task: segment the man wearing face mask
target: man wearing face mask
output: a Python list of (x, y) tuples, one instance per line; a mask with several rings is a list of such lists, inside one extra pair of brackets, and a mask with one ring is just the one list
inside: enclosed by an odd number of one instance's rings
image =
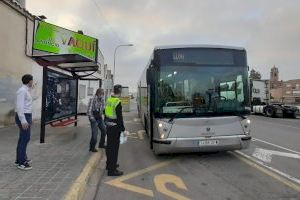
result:
[(113, 91), (114, 89), (114, 94), (109, 98), (108, 98), (106, 102), (105, 113), (105, 122), (107, 126), (107, 145), (106, 149), (107, 163), (106, 169), (108, 170), (108, 176), (119, 176), (123, 175), (123, 172), (118, 170), (119, 165), (117, 163), (118, 159), (118, 155), (120, 140), (120, 136), (121, 132), (125, 130), (122, 113), (122, 107), (120, 99), (122, 91), (122, 86), (120, 85), (115, 85)]
[(89, 101), (87, 114), (89, 118), (90, 124), (91, 124), (92, 134), (90, 142), (90, 146), (89, 151), (93, 152), (97, 152), (97, 150), (95, 147), (97, 142), (98, 128), (100, 129), (101, 133), (100, 141), (99, 144), (99, 148), (105, 148), (104, 144), (105, 142), (106, 133), (106, 129), (102, 115), (104, 111), (105, 106), (104, 97), (104, 90), (100, 88), (98, 89), (97, 89), (96, 93)]
[(22, 170), (29, 170), (33, 168), (30, 165), (31, 159), (30, 161), (27, 157), (27, 145), (30, 140), (31, 129), (32, 119), (32, 98), (30, 92), (31, 87), (32, 89), (33, 81), (33, 76), (29, 74), (25, 74), (22, 78), (23, 87), (19, 88), (16, 94), (16, 105), (15, 112), (16, 110), (15, 121), (19, 128), (19, 138), (16, 153), (16, 161), (15, 163), (17, 167), (18, 168)]

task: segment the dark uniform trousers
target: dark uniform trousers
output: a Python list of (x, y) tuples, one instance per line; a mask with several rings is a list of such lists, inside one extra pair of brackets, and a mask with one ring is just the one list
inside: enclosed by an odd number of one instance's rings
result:
[(108, 171), (112, 171), (116, 170), (117, 160), (118, 160), (118, 156), (120, 141), (120, 136), (121, 132), (119, 127), (117, 126), (111, 126), (107, 125), (107, 144), (106, 149), (107, 163), (106, 161)]

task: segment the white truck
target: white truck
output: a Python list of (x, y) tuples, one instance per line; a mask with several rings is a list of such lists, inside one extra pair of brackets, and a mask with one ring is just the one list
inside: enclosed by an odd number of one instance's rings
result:
[(285, 105), (278, 103), (270, 103), (270, 92), (269, 81), (267, 80), (250, 80), (251, 95), (252, 111), (255, 114), (261, 114), (270, 117), (289, 117), (296, 118), (297, 113), (299, 113), (299, 109), (295, 106), (291, 106)]

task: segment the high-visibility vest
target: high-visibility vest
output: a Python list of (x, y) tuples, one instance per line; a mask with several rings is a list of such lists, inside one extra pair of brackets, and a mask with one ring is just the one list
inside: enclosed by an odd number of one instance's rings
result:
[(107, 99), (106, 103), (105, 112), (105, 116), (108, 118), (113, 119), (117, 119), (116, 110), (116, 108), (120, 102), (121, 102), (119, 98), (113, 97), (111, 97)]

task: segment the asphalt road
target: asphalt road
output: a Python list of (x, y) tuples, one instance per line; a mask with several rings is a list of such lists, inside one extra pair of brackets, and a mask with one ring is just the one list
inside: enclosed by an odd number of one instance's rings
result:
[(254, 139), (249, 149), (235, 152), (227, 152), (207, 154), (179, 154), (163, 156), (155, 156), (149, 148), (149, 140), (143, 133), (143, 129), (139, 119), (135, 110), (129, 113), (124, 113), (126, 124), (126, 128), (130, 133), (127, 141), (120, 146), (119, 159), (120, 169), (124, 171), (125, 175), (121, 177), (108, 177), (104, 174), (98, 189), (95, 200), (119, 200), (154, 199), (164, 200), (165, 199), (180, 199), (185, 200), (190, 199), (201, 200), (219, 199), (226, 200), (265, 200), (269, 199), (300, 200), (300, 181), (300, 159), (298, 158), (300, 149), (300, 120), (288, 119), (280, 119), (266, 118), (262, 116), (251, 116), (252, 122), (252, 135)]
[(294, 180), (300, 184), (300, 119), (274, 118), (269, 118), (262, 116), (251, 116), (252, 122), (252, 132), (253, 140), (251, 145), (249, 149), (243, 150), (241, 151), (251, 157), (261, 162), (272, 170), (278, 170), (284, 176), (289, 177)]

